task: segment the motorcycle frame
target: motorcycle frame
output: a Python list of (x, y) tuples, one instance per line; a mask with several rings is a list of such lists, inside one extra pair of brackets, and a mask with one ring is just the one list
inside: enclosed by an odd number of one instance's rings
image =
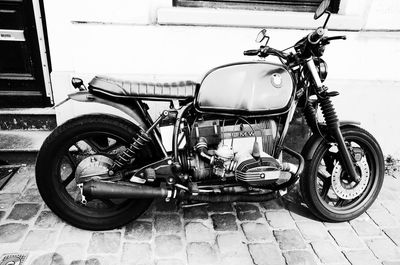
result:
[[(163, 156), (158, 161), (163, 170), (170, 168), (170, 164), (177, 163), (179, 154), (178, 150), (179, 144), (178, 139), (181, 123), (189, 111), (193, 109), (196, 113), (203, 114), (196, 107), (195, 100), (182, 103), (175, 99), (163, 99), (163, 101), (170, 101), (170, 109), (163, 112), (158, 119), (154, 123), (147, 110), (149, 106), (141, 100), (150, 100), (147, 98), (126, 98), (112, 97), (105, 95), (100, 96), (87, 91), (82, 91), (68, 95), (71, 99), (82, 102), (93, 102), (108, 105), (120, 110), (131, 117), (133, 124), (137, 129), (148, 132), (156, 144), (154, 145)], [(309, 138), (300, 155), (284, 146), (285, 139), (299, 99), (295, 99), (295, 92), (291, 97), (290, 106), (286, 112), (281, 113), (258, 115), (223, 114), (211, 113), (217, 116), (230, 118), (237, 117), (250, 118), (248, 117), (267, 118), (279, 116), (284, 116), (284, 124), (274, 147), (273, 157), (277, 159), (284, 150), (299, 160), (299, 171), (291, 179), (282, 185), (277, 185), (281, 188), (294, 184), (297, 180), (304, 166), (304, 157), (311, 159), (316, 148), (325, 138), (318, 132), (314, 132), (313, 137)], [(160, 133), (156, 126), (161, 120), (170, 115), (171, 112), (176, 114), (172, 137), (172, 154), (169, 156), (160, 137)], [(336, 131), (327, 131), (336, 141), (343, 158), (346, 169), (350, 168), (349, 172), (352, 177), (356, 178), (356, 173), (344, 141), (340, 131), (341, 124), (338, 122)], [(305, 60), (305, 65), (310, 72), (317, 89), (324, 89), (312, 56)], [(346, 124), (358, 125), (360, 123), (354, 122), (346, 122)], [(166, 170), (172, 174), (172, 169)], [(178, 110), (174, 107), (179, 104)], [(143, 168), (138, 171), (141, 172)]]

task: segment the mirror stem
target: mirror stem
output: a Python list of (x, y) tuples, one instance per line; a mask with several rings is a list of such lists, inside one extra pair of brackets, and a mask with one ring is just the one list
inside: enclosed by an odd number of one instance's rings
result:
[(328, 14), (328, 15), (323, 26), (324, 30), (325, 29), (328, 22), (330, 18), (331, 14), (332, 13), (328, 11), (324, 12)]

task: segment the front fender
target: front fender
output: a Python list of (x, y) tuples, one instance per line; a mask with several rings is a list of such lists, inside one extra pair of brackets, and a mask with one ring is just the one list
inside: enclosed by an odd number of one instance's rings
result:
[[(305, 160), (310, 160), (312, 159), (317, 148), (324, 139), (321, 135), (317, 134), (313, 134), (307, 141), (302, 150), (301, 154)], [(353, 126), (358, 127), (361, 123), (357, 121), (340, 121), (340, 128), (343, 128), (349, 126)]]
[(76, 101), (83, 102), (97, 103), (111, 106), (125, 113), (132, 118), (131, 121), (133, 123), (141, 129), (145, 130), (147, 127), (141, 116), (137, 110), (133, 109), (126, 105), (122, 104), (109, 100), (94, 95), (87, 91), (82, 91), (74, 93), (68, 95), (68, 98), (72, 99)]

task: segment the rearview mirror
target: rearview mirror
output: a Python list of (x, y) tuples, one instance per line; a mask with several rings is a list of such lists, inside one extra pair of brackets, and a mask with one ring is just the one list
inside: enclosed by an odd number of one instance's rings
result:
[(263, 41), (267, 36), (266, 33), (266, 29), (262, 29), (258, 34), (255, 41), (259, 43)]
[(330, 0), (323, 0), (315, 12), (314, 17), (315, 20), (319, 18), (326, 12), (329, 7), (330, 3)]

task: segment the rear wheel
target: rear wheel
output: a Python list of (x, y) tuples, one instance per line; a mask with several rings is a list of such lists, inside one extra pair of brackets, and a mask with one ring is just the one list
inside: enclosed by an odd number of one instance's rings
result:
[[(80, 228), (92, 230), (106, 230), (119, 227), (140, 216), (148, 207), (152, 201), (151, 199), (92, 199), (85, 205), (81, 203), (81, 194), (76, 182), (82, 182), (81, 176), (85, 176), (86, 180), (108, 171), (115, 157), (126, 149), (133, 137), (137, 132), (134, 125), (120, 118), (108, 115), (84, 115), (68, 121), (55, 129), (43, 144), (39, 152), (36, 164), (36, 180), (39, 191), (43, 199), (52, 211), (69, 223)], [(134, 167), (139, 167), (152, 162), (152, 150), (146, 147), (134, 162)]]
[(346, 221), (353, 219), (360, 215), (368, 209), (374, 201), (378, 195), (383, 183), (384, 173), (384, 161), (381, 149), (373, 136), (363, 129), (355, 126), (342, 127), (342, 133), (350, 152), (356, 160), (356, 171), (361, 176), (361, 180), (357, 183), (351, 180), (345, 170), (336, 145), (325, 141), (322, 141), (316, 150), (312, 159), (306, 161), (305, 171), (300, 180), (301, 192), (305, 202), (313, 213), (322, 220), (335, 222)]

